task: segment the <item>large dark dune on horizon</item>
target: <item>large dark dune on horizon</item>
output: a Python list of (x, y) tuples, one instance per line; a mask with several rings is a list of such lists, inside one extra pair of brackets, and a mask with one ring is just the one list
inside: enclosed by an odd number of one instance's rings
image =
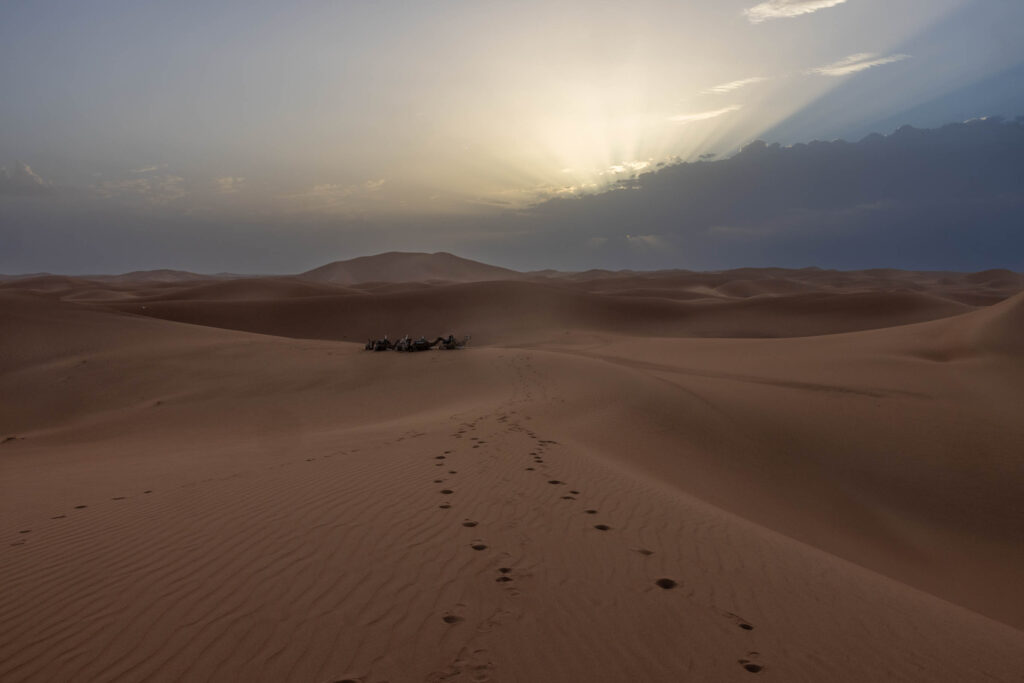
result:
[[(446, 255), (394, 253), (332, 264), (295, 276), (206, 276), (169, 270), (112, 276), (35, 275), (0, 279), (0, 506), (2, 521), (0, 679), (10, 681), (99, 680), (218, 681), (742, 681), (1016, 681), (1024, 670), (1024, 505), (1024, 276), (1009, 271), (955, 272), (787, 270), (519, 273)], [(410, 354), (364, 352), (367, 336), (472, 334), (468, 350)]]

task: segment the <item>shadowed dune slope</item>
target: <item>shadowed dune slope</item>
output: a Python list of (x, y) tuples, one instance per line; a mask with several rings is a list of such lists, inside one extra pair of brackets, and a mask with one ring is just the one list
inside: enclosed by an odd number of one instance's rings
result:
[(815, 293), (716, 301), (684, 301), (669, 297), (614, 296), (581, 292), (555, 284), (528, 282), (490, 282), (423, 287), (409, 285), (400, 290), (361, 296), (333, 296), (327, 291), (316, 297), (269, 299), (241, 294), (233, 287), (253, 285), (233, 282), (215, 286), (233, 291), (222, 300), (210, 299), (211, 287), (204, 287), (195, 300), (189, 291), (149, 299), (144, 304), (110, 303), (117, 310), (182, 322), (300, 338), (355, 340), (381, 336), (457, 334), (469, 333), (482, 342), (489, 343), (559, 330), (578, 330), (668, 336), (765, 337), (817, 335), (891, 326), (945, 317), (972, 310), (963, 304), (917, 292)]
[[(1006, 589), (1024, 569), (1024, 510), (1018, 496), (1024, 485), (1024, 425), (1019, 418), (1024, 399), (1024, 357), (1019, 342), (1021, 295), (989, 309), (903, 327), (798, 339), (732, 340), (609, 338), (559, 344), (544, 343), (530, 348), (603, 361), (663, 383), (640, 394), (593, 386), (550, 417), (572, 422), (592, 453), (629, 453), (634, 464), (700, 498), (911, 584), (1021, 627), (1024, 593)], [(629, 403), (628, 419), (619, 409)], [(642, 434), (642, 448), (633, 443)]]
[(358, 293), (343, 287), (306, 281), (291, 277), (241, 278), (211, 282), (183, 288), (165, 288), (157, 293), (144, 296), (144, 301), (236, 301), (259, 300), (265, 301), (331, 295), (337, 296), (349, 293)]

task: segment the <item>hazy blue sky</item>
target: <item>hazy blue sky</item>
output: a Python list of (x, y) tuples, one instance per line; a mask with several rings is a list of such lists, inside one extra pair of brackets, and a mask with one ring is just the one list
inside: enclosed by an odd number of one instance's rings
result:
[[(890, 132), (902, 123), (929, 126), (981, 116), (1024, 114), (1024, 1), (1007, 0), (640, 0), (633, 2), (562, 1), (370, 0), (273, 1), (7, 0), (0, 4), (0, 187), (0, 272), (126, 270), (151, 267), (287, 272), (382, 249), (444, 249), (518, 267), (566, 266), (587, 261), (586, 242), (573, 243), (551, 219), (510, 220), (544, 199), (599, 192), (628, 176), (713, 153), (726, 158), (756, 138), (789, 143)], [(712, 266), (680, 249), (650, 261), (697, 268)], [(603, 265), (615, 265), (615, 254), (602, 253)], [(637, 265), (635, 253), (620, 262)]]

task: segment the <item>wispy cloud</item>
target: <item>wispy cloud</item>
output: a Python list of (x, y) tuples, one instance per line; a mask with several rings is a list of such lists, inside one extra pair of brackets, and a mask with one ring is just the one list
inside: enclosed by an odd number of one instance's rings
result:
[(185, 197), (188, 193), (186, 189), (186, 183), (183, 177), (171, 174), (163, 174), (141, 178), (101, 182), (95, 188), (96, 193), (101, 197), (106, 199), (139, 200), (152, 205), (165, 205)]
[(649, 159), (642, 161), (631, 161), (615, 164), (598, 173), (598, 175), (615, 174), (630, 172), (636, 173), (648, 168), (653, 164)]
[(812, 13), (820, 10), (830, 8), (844, 3), (848, 0), (768, 0), (743, 11), (751, 23), (759, 23), (770, 19), (783, 18), (790, 18)]
[(666, 246), (664, 239), (660, 236), (655, 234), (641, 235), (626, 234), (626, 241), (628, 245), (635, 247), (660, 249)]
[(246, 178), (242, 177), (223, 176), (214, 179), (214, 185), (217, 191), (222, 194), (230, 194), (235, 193), (244, 188)]
[(720, 84), (704, 90), (701, 94), (726, 94), (750, 85), (769, 80), (767, 77), (756, 76)]
[(720, 109), (690, 114), (685, 114), (669, 117), (668, 120), (675, 123), (684, 124), (715, 118), (741, 109), (742, 105), (735, 104)]
[(136, 174), (144, 174), (149, 173), (163, 169), (167, 167), (167, 164), (161, 164), (159, 165), (154, 165), (146, 166), (130, 170), (131, 173)]
[(339, 199), (352, 196), (374, 192), (380, 189), (386, 183), (385, 179), (378, 179), (376, 180), (369, 180), (359, 184), (352, 185), (330, 184), (325, 184), (317, 185), (306, 191), (292, 196), (297, 197), (315, 197)]
[(886, 56), (880, 56), (874, 53), (858, 53), (844, 58), (834, 63), (811, 69), (809, 73), (835, 77), (844, 76), (874, 67), (897, 62), (910, 58), (905, 54), (898, 54)]
[(283, 195), (282, 198), (297, 203), (297, 207), (303, 210), (318, 211), (341, 210), (352, 208), (349, 202), (370, 199), (382, 189), (386, 183), (386, 178), (368, 180), (361, 183), (348, 185), (338, 184), (320, 184), (298, 193)]
[(53, 191), (52, 185), (35, 173), (27, 163), (17, 161), (12, 171), (0, 166), (0, 195), (34, 195), (43, 194)]

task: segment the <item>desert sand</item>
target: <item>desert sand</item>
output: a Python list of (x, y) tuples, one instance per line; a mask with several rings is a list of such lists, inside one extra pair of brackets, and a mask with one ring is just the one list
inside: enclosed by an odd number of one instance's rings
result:
[[(1021, 681), (1024, 665), (1024, 277), (1012, 272), (950, 273), (752, 269), (714, 273), (517, 273), (456, 259), (391, 254), (286, 277), (208, 277), (168, 271), (96, 277), (34, 276), (0, 280), (0, 586), (0, 681), (499, 681)], [(363, 341), (384, 334), (473, 334), (469, 349), (411, 354), (365, 352)]]

